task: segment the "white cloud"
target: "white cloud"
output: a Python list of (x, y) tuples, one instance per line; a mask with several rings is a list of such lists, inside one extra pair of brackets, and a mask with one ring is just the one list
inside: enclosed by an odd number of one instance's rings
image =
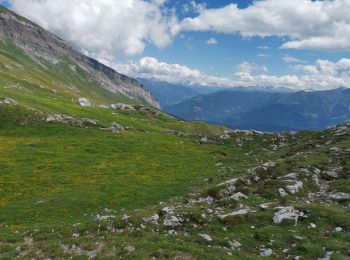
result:
[(138, 0), (125, 0), (121, 1), (111, 0), (61, 0), (57, 1), (49, 0), (12, 0), (12, 9), (22, 15), (36, 22), (42, 26), (72, 43), (80, 48), (93, 57), (114, 59), (116, 56), (142, 54), (147, 43), (153, 44), (159, 48), (163, 48), (170, 44), (174, 35), (177, 33), (178, 29), (176, 16), (171, 10), (164, 8), (164, 4), (165, 0), (152, 0), (148, 1)]
[(135, 62), (131, 61), (127, 64), (117, 64), (111, 65), (116, 69), (121, 72), (130, 76), (138, 78), (142, 78), (155, 79), (172, 83), (180, 83), (190, 85), (199, 85), (220, 86), (227, 87), (232, 86), (232, 80), (225, 78), (207, 75), (203, 73), (196, 69), (189, 68), (189, 67), (177, 64), (170, 64), (163, 62), (159, 61), (155, 58), (151, 57), (145, 57)]
[(252, 63), (244, 61), (237, 66), (236, 71), (244, 73), (257, 73), (266, 72), (269, 70), (264, 66), (260, 66), (255, 63)]
[[(259, 86), (264, 85), (276, 87), (287, 87), (298, 90), (323, 90), (336, 88), (341, 86), (350, 88), (350, 59), (342, 59), (336, 62), (332, 62), (327, 60), (318, 60), (312, 65), (302, 65), (304, 64), (295, 65), (294, 69), (298, 71), (298, 75), (285, 75), (279, 76), (266, 74), (267, 68), (246, 62), (241, 63), (237, 71), (232, 78), (228, 78), (208, 75), (203, 73), (196, 69), (189, 68), (189, 67), (177, 64), (170, 64), (163, 62), (151, 57), (146, 57), (136, 61), (131, 61), (127, 64), (109, 64), (123, 73), (133, 77), (155, 79), (172, 83), (178, 83), (188, 85), (201, 85), (226, 87), (245, 86)], [(257, 68), (261, 74), (253, 75)]]
[(206, 44), (211, 45), (217, 45), (218, 43), (218, 42), (215, 38), (211, 38), (207, 40), (206, 43)]
[(339, 87), (346, 87), (350, 88), (350, 59), (344, 58), (336, 62), (332, 62), (327, 60), (318, 60), (312, 65), (296, 65), (292, 68), (299, 71), (300, 75), (285, 75), (281, 76), (261, 75), (253, 76), (248, 73), (236, 73), (236, 79), (252, 85), (268, 85), (278, 87), (289, 87), (295, 89), (300, 89), (307, 90), (311, 89), (322, 90), (331, 89)]
[(295, 57), (288, 55), (286, 55), (282, 57), (282, 60), (287, 63), (308, 63), (304, 60), (302, 60)]
[(194, 18), (185, 18), (181, 23), (182, 30), (195, 31), (214, 31), (222, 33), (238, 33), (245, 37), (251, 37), (255, 36), (266, 37), (270, 36), (287, 37), (287, 41), (280, 47), (287, 49), (345, 50), (350, 50), (350, 0), (326, 0), (322, 1), (300, 0), (263, 0), (261, 1), (255, 1), (254, 4), (244, 9), (239, 9), (236, 4), (230, 4), (224, 7), (215, 9), (210, 9), (202, 8), (199, 15)]

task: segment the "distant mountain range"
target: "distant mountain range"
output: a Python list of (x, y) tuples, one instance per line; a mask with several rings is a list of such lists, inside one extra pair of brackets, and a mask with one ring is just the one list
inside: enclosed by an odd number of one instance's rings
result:
[[(190, 99), (199, 95), (204, 94), (208, 94), (215, 93), (221, 91), (227, 90), (227, 87), (221, 87), (193, 85), (174, 84), (166, 82), (153, 79), (149, 79), (139, 78), (138, 81), (142, 83), (148, 90), (152, 92), (159, 102), (162, 107), (166, 107), (174, 105)], [(284, 92), (289, 93), (294, 91), (288, 88), (276, 88), (269, 86), (253, 86), (251, 87), (238, 87), (232, 88), (236, 91), (249, 92)]]
[(159, 102), (162, 107), (165, 107), (177, 104), (184, 101), (192, 98), (201, 94), (207, 94), (215, 92), (226, 89), (224, 88), (213, 87), (205, 86), (206, 87), (200, 86), (188, 86), (180, 84), (172, 84), (167, 82), (159, 81), (151, 79), (147, 79), (139, 78), (138, 81), (142, 83), (148, 90), (152, 92)]
[(283, 91), (277, 92), (253, 90), (232, 89), (204, 95), (199, 95), (175, 105), (163, 107), (166, 112), (187, 120), (198, 120), (216, 124), (220, 124), (235, 129), (252, 129), (264, 131), (284, 131), (314, 129), (323, 129), (343, 122), (350, 119), (350, 89), (340, 88), (334, 90), (307, 92), (304, 91), (294, 92)]

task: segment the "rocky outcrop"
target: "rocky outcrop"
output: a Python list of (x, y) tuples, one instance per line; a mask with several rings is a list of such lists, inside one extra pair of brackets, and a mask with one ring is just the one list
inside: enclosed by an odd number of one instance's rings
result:
[(0, 41), (9, 38), (28, 55), (34, 59), (44, 59), (54, 64), (61, 63), (61, 55), (68, 57), (77, 64), (90, 75), (91, 79), (97, 82), (103, 88), (113, 93), (121, 94), (126, 97), (133, 100), (137, 103), (147, 103), (158, 109), (161, 107), (158, 102), (151, 93), (135, 80), (117, 72), (95, 60), (84, 55), (75, 50), (63, 40), (35, 24), (28, 20), (8, 10), (0, 8)]

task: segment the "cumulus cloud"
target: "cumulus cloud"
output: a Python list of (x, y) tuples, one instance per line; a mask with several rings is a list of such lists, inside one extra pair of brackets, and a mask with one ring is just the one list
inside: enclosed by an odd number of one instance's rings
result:
[(289, 39), (280, 47), (287, 49), (305, 49), (328, 50), (350, 50), (350, 0), (326, 0), (322, 1), (300, 0), (263, 0), (261, 1), (256, 1), (250, 6), (244, 9), (239, 9), (236, 4), (230, 4), (224, 7), (213, 9), (202, 8), (198, 16), (193, 18), (185, 18), (181, 23), (182, 30), (195, 31), (214, 31), (222, 33), (238, 33), (245, 37), (251, 37), (255, 36), (266, 37), (271, 36), (286, 37)]
[(218, 41), (214, 38), (209, 38), (206, 42), (206, 44), (211, 45), (217, 45), (218, 43)]
[[(151, 57), (146, 57), (136, 61), (131, 61), (126, 64), (114, 64), (112, 66), (123, 73), (133, 77), (153, 79), (174, 83), (189, 85), (218, 86), (222, 87), (251, 86), (261, 86), (263, 85), (277, 87), (287, 87), (298, 90), (322, 90), (331, 89), (339, 87), (350, 87), (350, 59), (342, 59), (336, 62), (332, 62), (327, 60), (318, 60), (312, 65), (297, 64), (293, 68), (299, 73), (295, 74), (278, 76), (266, 74), (268, 70), (262, 66), (246, 62), (242, 62), (238, 67), (240, 68), (231, 78), (214, 76), (208, 75), (196, 69), (189, 68), (189, 67), (177, 64), (171, 64), (159, 61), (155, 58)], [(257, 67), (261, 74), (253, 74)]]
[(302, 60), (295, 57), (288, 55), (286, 55), (282, 57), (282, 60), (287, 63), (308, 63), (304, 60)]
[(34, 21), (77, 46), (88, 54), (94, 57), (99, 58), (103, 57), (112, 59), (116, 56), (142, 54), (147, 43), (153, 44), (159, 48), (163, 48), (170, 44), (174, 36), (178, 30), (178, 22), (175, 14), (170, 10), (164, 7), (165, 0), (151, 0), (147, 1), (139, 0), (125, 0), (121, 1), (111, 0), (61, 0), (57, 1), (49, 0), (12, 0), (12, 9), (22, 15)]
[(232, 86), (232, 80), (222, 77), (218, 77), (207, 75), (203, 73), (196, 69), (189, 68), (189, 67), (177, 64), (170, 64), (163, 62), (159, 61), (155, 58), (151, 57), (145, 57), (135, 62), (131, 61), (126, 64), (116, 64), (112, 65), (114, 68), (123, 73), (133, 77), (140, 78), (156, 79), (157, 80), (164, 81), (172, 83), (179, 83), (189, 85), (201, 85), (229, 87)]
[(248, 73), (237, 73), (236, 76), (239, 81), (242, 81), (252, 85), (268, 85), (278, 87), (289, 87), (294, 89), (311, 90), (309, 89), (324, 90), (342, 87), (346, 87), (350, 88), (350, 59), (341, 59), (335, 63), (328, 60), (318, 60), (312, 65), (305, 65), (299, 64), (292, 67), (301, 74), (295, 75), (285, 75), (281, 76), (267, 75), (260, 75), (254, 76)]

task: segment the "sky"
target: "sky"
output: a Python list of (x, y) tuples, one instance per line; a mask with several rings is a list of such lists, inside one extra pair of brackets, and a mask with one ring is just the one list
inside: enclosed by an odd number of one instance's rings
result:
[(75, 48), (129, 76), (148, 78), (187, 85), (202, 85), (226, 87), (264, 85), (306, 90), (313, 89), (321, 90), (342, 87), (350, 87), (350, 0), (199, 0), (193, 1), (175, 0), (13, 0), (0, 0), (1, 4), (33, 21), (71, 43)]

